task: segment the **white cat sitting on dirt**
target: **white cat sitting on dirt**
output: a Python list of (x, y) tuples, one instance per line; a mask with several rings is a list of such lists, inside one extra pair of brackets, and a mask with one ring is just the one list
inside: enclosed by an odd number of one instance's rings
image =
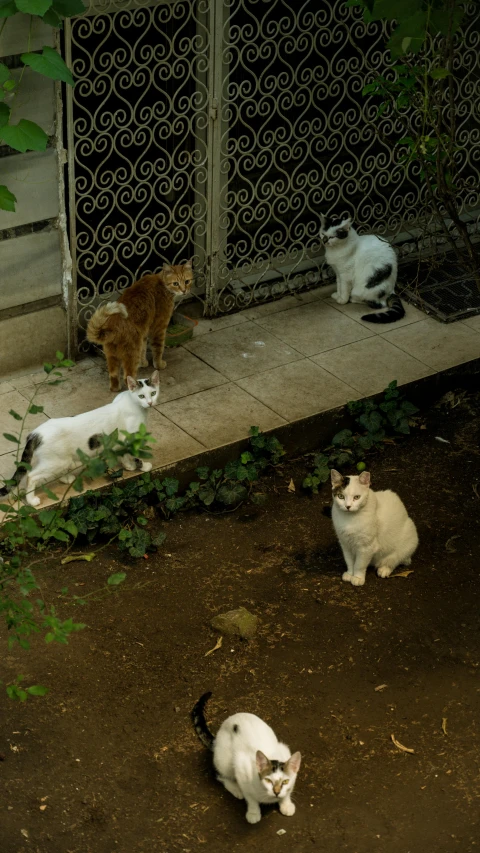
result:
[(192, 717), (196, 731), (202, 743), (213, 752), (213, 760), (218, 779), (235, 798), (247, 800), (246, 820), (253, 825), (261, 820), (260, 804), (278, 803), (280, 812), (286, 816), (293, 816), (296, 807), (291, 798), (301, 760), (300, 751), (291, 755), (289, 747), (278, 741), (272, 729), (258, 716), (248, 713), (237, 713), (227, 718), (221, 725), (215, 738), (210, 731), (205, 720), (204, 709), (212, 693), (208, 692), (202, 696), (193, 708)]
[(378, 577), (387, 578), (399, 564), (409, 565), (413, 554), (418, 546), (418, 537), (415, 525), (398, 495), (390, 490), (374, 492), (370, 487), (370, 474), (366, 470), (358, 476), (344, 476), (332, 468), (331, 475), (333, 498), (332, 519), (336, 534), (339, 540), (348, 570), (342, 574), (342, 579), (356, 586), (364, 585), (367, 567), (372, 564), (376, 569)]
[(394, 293), (397, 276), (397, 259), (394, 249), (387, 241), (374, 235), (358, 235), (349, 217), (325, 216), (321, 214), (320, 237), (325, 246), (325, 255), (327, 263), (333, 268), (336, 275), (337, 290), (331, 297), (341, 305), (349, 302), (366, 303), (372, 308), (389, 308), (388, 310), (362, 316), (362, 320), (374, 323), (386, 323), (400, 320), (405, 314), (401, 301)]
[[(117, 429), (121, 437), (121, 432), (136, 433), (142, 423), (146, 422), (147, 411), (157, 402), (159, 391), (159, 374), (156, 370), (149, 379), (137, 380), (127, 377), (128, 390), (119, 393), (110, 404), (76, 416), (50, 419), (34, 429), (28, 436), (21, 460), (12, 478), (18, 485), (18, 492), (24, 493), (27, 504), (34, 507), (40, 505), (40, 499), (35, 493), (35, 488), (58, 479), (64, 483), (71, 483), (76, 479), (75, 469), (79, 472), (81, 465), (77, 452), (77, 448), (92, 457), (98, 454), (101, 445), (99, 435), (109, 435)], [(127, 470), (151, 471), (152, 464), (127, 454), (120, 458), (122, 466)], [(0, 488), (0, 494), (7, 494), (8, 487)], [(30, 469), (26, 470), (22, 463), (28, 464)]]

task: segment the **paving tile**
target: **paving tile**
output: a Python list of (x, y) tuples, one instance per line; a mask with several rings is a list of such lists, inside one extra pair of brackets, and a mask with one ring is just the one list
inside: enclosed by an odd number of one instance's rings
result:
[(189, 395), (227, 382), (227, 379), (183, 347), (169, 349), (166, 354), (167, 366), (164, 370), (160, 371), (160, 402), (163, 403)]
[[(16, 390), (13, 391), (7, 392), (1, 396), (0, 419), (0, 454), (8, 453), (14, 449), (15, 445), (3, 436), (3, 433), (17, 434), (22, 424), (9, 414), (9, 410), (13, 410), (22, 416), (26, 413), (29, 404), (27, 399)], [(36, 415), (27, 415), (23, 428), (21, 443), (21, 450), (28, 434), (32, 429), (46, 420), (45, 414), (38, 414)]]
[(403, 318), (392, 323), (378, 324), (362, 321), (361, 316), (370, 313), (374, 313), (374, 310), (369, 308), (367, 304), (351, 303), (344, 305), (339, 305), (333, 299), (327, 298), (326, 303), (338, 311), (353, 319), (369, 330), (377, 334), (382, 334), (390, 330), (399, 328), (426, 319), (426, 315), (420, 310), (404, 301), (405, 315)]
[(465, 325), (475, 331), (480, 332), (480, 315), (476, 315), (462, 321)]
[(212, 448), (232, 442), (248, 436), (250, 427), (257, 426), (262, 430), (273, 429), (286, 421), (233, 383), (229, 383), (156, 407), (159, 411), (207, 448)]
[[(212, 319), (204, 318), (198, 319), (198, 324), (194, 329), (193, 340), (210, 332), (216, 331), (238, 325), (247, 321), (247, 317), (245, 317), (245, 312), (237, 312), (239, 313), (231, 314)], [(185, 312), (188, 316), (188, 311)]]
[(1, 382), (0, 383), (0, 395), (2, 395), (5, 393), (15, 390), (14, 385), (9, 382), (5, 381)]
[[(10, 478), (13, 474), (15, 470), (15, 458), (16, 454), (14, 450), (11, 452), (7, 452), (0, 455), (0, 483), (2, 483), (6, 478)], [(10, 446), (13, 447), (13, 444), (10, 443)], [(4, 499), (0, 499), (0, 501)]]
[(421, 322), (388, 332), (384, 335), (384, 339), (388, 341), (435, 370), (443, 370), (474, 359), (480, 358), (480, 338), (477, 332), (462, 323), (443, 324), (433, 319), (428, 318)]
[(358, 392), (310, 360), (306, 359), (279, 367), (238, 381), (237, 384), (254, 397), (259, 400), (288, 421), (294, 420), (343, 405), (350, 400), (359, 398)]
[(200, 442), (155, 409), (148, 414), (147, 428), (155, 440), (152, 446), (153, 456), (151, 460), (154, 468), (159, 468), (204, 451), (205, 447)]
[(369, 395), (382, 391), (392, 380), (396, 379), (399, 385), (419, 379), (434, 372), (427, 366), (391, 344), (381, 337), (375, 336), (366, 340), (353, 343), (347, 345), (313, 357), (311, 360), (354, 388), (363, 395)]
[(67, 417), (76, 415), (110, 403), (114, 397), (109, 388), (109, 381), (105, 363), (101, 363), (86, 371), (79, 371), (75, 368), (64, 374), (67, 378), (58, 385), (45, 384), (40, 387), (31, 384), (27, 384), (21, 387), (21, 394), (29, 398), (36, 389), (35, 403), (44, 407), (45, 414), (49, 417)]
[(253, 320), (257, 318), (279, 313), (289, 309), (321, 299), (324, 295), (321, 288), (290, 294), (272, 302), (266, 302), (246, 309), (241, 313), (246, 319)]
[(255, 323), (247, 322), (241, 325), (211, 333), (207, 336), (185, 344), (185, 348), (197, 356), (229, 379), (234, 380), (286, 363), (300, 359), (301, 355), (294, 349)]
[[(256, 324), (275, 335), (287, 344), (304, 355), (309, 356), (323, 352), (348, 343), (366, 338), (375, 335), (370, 330), (329, 306), (325, 300), (317, 300), (312, 303), (277, 314), (271, 316), (258, 318)], [(264, 368), (277, 366), (271, 363)]]

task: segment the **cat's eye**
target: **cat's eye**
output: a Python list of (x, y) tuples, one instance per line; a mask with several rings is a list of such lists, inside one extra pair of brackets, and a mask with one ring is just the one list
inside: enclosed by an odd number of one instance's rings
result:
[(344, 495), (342, 494), (338, 494), (337, 496), (340, 500), (344, 500)]
[(355, 495), (354, 498), (354, 500), (359, 500), (361, 496), (359, 495)]
[(145, 395), (143, 394), (139, 394), (139, 398), (142, 399), (146, 398), (145, 397)]
[(155, 396), (155, 392), (151, 392), (151, 395), (152, 397)]
[(288, 784), (289, 780), (287, 779), (282, 781), (282, 787)]

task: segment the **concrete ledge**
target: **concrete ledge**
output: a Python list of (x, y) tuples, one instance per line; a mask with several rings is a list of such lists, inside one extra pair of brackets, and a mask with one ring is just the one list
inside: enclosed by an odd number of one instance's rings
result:
[(55, 352), (59, 350), (65, 353), (67, 342), (67, 320), (65, 310), (60, 305), (7, 319), (0, 322), (0, 374), (6, 374), (30, 368), (35, 369), (38, 365), (55, 357)]

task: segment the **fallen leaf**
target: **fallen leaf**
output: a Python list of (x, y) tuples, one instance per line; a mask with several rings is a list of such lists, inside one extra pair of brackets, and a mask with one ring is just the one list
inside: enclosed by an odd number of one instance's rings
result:
[(414, 754), (414, 749), (410, 748), (407, 747), (403, 745), (395, 738), (394, 734), (391, 734), (391, 739), (395, 746), (402, 751), (410, 754)]
[(213, 648), (206, 652), (204, 656), (208, 656), (218, 649), (222, 647), (223, 638), (224, 637), (220, 636), (216, 644)]
[(286, 830), (282, 828), (283, 829), (279, 829), (276, 834), (278, 835), (282, 835), (286, 834)]
[(40, 807), (39, 807), (41, 811), (44, 811), (47, 807), (47, 806), (45, 803), (44, 805), (40, 805)]
[(46, 800), (47, 798), (48, 800), (48, 795), (40, 798), (41, 800), (41, 802), (45, 802)]
[(65, 557), (61, 560), (61, 564), (64, 565), (74, 561), (81, 560), (87, 561), (89, 562), (93, 560), (95, 556), (95, 553), (89, 553), (87, 554), (70, 555)]
[(441, 727), (444, 734), (445, 735), (447, 735), (447, 718), (442, 718), (442, 723)]
[(396, 573), (390, 577), (408, 577), (410, 574), (414, 572), (414, 570), (404, 570), (404, 571)]
[(450, 442), (450, 441), (443, 438), (439, 436), (435, 436), (435, 440), (436, 440), (441, 443), (445, 443), (449, 444)]
[(288, 491), (290, 492), (294, 492), (296, 491), (295, 486), (293, 479), (291, 479), (288, 486)]
[(20, 829), (21, 833), (24, 837), (28, 839), (29, 838), (29, 834), (28, 830), (24, 829)]
[(388, 685), (386, 684), (382, 684), (374, 688), (375, 692), (379, 692), (384, 690)]
[(472, 484), (472, 488), (476, 496), (476, 497), (480, 499), (480, 496), (477, 489), (478, 485), (478, 483), (474, 483), (476, 484)]
[(445, 550), (450, 553), (456, 553), (456, 548), (453, 547), (452, 544), (454, 541), (460, 538), (460, 535), (454, 535), (448, 539), (445, 545)]

